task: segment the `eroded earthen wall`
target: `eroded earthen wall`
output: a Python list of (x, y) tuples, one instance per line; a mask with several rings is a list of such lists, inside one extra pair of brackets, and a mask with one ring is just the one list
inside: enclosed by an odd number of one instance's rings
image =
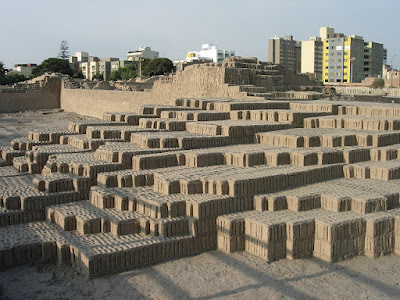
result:
[(0, 93), (0, 113), (16, 112), (29, 110), (46, 109), (52, 109), (60, 107), (60, 100), (61, 78), (49, 78), (47, 82), (42, 89), (38, 90), (28, 90), (27, 92), (11, 93)]
[(61, 107), (62, 109), (84, 115), (100, 117), (106, 112), (113, 111), (132, 111), (140, 105), (151, 104), (172, 104), (175, 99), (182, 97), (199, 97), (203, 98), (214, 97), (225, 97), (239, 99), (247, 99), (247, 93), (240, 91), (240, 86), (230, 86), (225, 83), (225, 69), (220, 67), (207, 67), (196, 65), (186, 68), (184, 72), (163, 78), (154, 82), (153, 89), (149, 92), (123, 91), (94, 90), (74, 89), (67, 89), (63, 88), (61, 92)]

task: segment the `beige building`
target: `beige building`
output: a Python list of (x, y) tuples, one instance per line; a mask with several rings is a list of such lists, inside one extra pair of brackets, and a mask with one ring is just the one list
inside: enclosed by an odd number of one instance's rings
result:
[(80, 69), (82, 73), (84, 78), (88, 79), (90, 75), (88, 74), (90, 74), (89, 69), (90, 71), (90, 66), (89, 68), (90, 63), (88, 62), (83, 62), (81, 63), (80, 64)]
[(97, 61), (91, 61), (93, 62), (89, 62), (89, 78), (87, 79), (93, 80), (94, 75), (100, 74), (99, 73), (100, 63)]
[(283, 38), (277, 36), (268, 40), (268, 62), (275, 64), (279, 64), (284, 67), (289, 68), (299, 73), (301, 72), (301, 43), (297, 41), (293, 40), (293, 36), (289, 35)]
[(336, 35), (334, 31), (334, 28), (330, 27), (321, 27), (320, 30), (320, 37), (322, 40), (332, 38)]
[(323, 43), (321, 37), (311, 37), (310, 40), (301, 42), (301, 73), (306, 73), (315, 78), (322, 79), (322, 75)]

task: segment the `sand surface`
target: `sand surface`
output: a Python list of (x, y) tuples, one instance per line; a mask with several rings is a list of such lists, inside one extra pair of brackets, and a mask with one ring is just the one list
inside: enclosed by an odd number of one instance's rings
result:
[[(71, 267), (52, 264), (36, 264), (17, 267), (0, 271), (0, 299), (172, 299), (323, 299), (400, 299), (400, 257), (392, 255), (373, 260), (362, 256), (351, 260), (333, 264), (322, 262), (317, 259), (285, 260), (270, 263), (246, 253), (226, 254), (219, 251), (210, 251), (198, 255), (165, 262), (119, 274), (88, 280), (77, 274)], [(8, 145), (13, 138), (21, 136), (26, 137), (31, 128), (56, 127), (66, 128), (68, 121), (85, 118), (75, 114), (54, 110), (50, 111), (25, 112), (14, 114), (0, 114), (0, 145)]]
[(95, 118), (83, 116), (57, 109), (53, 110), (28, 111), (17, 113), (6, 113), (0, 114), (0, 146), (9, 146), (12, 139), (19, 137), (27, 137), (30, 130), (37, 128), (60, 128), (67, 129), (69, 121), (74, 120), (86, 119), (89, 120)]
[(362, 257), (334, 264), (329, 264), (316, 259), (282, 260), (271, 263), (245, 253), (229, 255), (218, 251), (210, 251), (199, 255), (175, 260), (114, 275), (88, 280), (77, 275), (71, 267), (58, 267), (54, 264), (47, 264), (17, 267), (0, 272), (0, 299), (170, 299), (400, 299), (400, 256), (389, 256), (373, 260)]

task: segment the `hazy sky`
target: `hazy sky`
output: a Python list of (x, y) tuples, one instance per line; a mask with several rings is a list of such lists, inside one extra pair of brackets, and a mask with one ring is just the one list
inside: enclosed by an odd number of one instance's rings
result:
[(363, 36), (365, 40), (383, 43), (388, 50), (388, 64), (393, 60), (394, 67), (400, 67), (400, 41), (399, 37), (400, 1), (396, 0), (335, 0), (331, 1), (297, 0), (264, 1), (248, 0), (213, 1), (167, 0), (136, 1), (132, 0), (98, 0), (94, 1), (76, 0), (0, 0), (0, 61), (4, 62), (7, 68), (12, 68), (15, 63), (39, 63), (49, 57), (57, 57), (61, 40), (68, 40), (71, 54), (77, 51), (88, 51), (91, 56), (126, 58), (127, 51), (136, 50), (140, 46), (148, 46), (160, 52), (160, 56), (175, 59), (184, 58), (187, 51), (200, 50), (202, 43), (212, 43), (221, 49), (234, 50), (238, 56), (256, 56), (261, 60), (267, 60), (267, 40), (275, 35), (282, 36), (290, 34), (297, 40), (305, 40), (312, 36), (319, 36), (319, 28), (323, 26), (333, 26), (336, 32), (342, 32), (347, 35), (354, 34)]

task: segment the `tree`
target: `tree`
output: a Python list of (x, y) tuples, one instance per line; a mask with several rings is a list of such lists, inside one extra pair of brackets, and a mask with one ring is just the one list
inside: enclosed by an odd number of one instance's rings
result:
[(384, 88), (385, 84), (385, 83), (384, 79), (380, 78), (376, 78), (373, 82), (372, 84), (372, 88)]
[(0, 62), (0, 84), (3, 85), (15, 83), (23, 81), (27, 80), (25, 79), (27, 78), (23, 75), (17, 72), (8, 72), (7, 77), (6, 75), (6, 71), (5, 71), (3, 62)]
[(169, 73), (173, 70), (173, 65), (172, 61), (167, 58), (158, 58), (151, 60), (149, 63), (144, 66), (143, 67), (143, 75), (147, 76), (162, 75)]
[(3, 85), (8, 83), (8, 81), (5, 75), (5, 71), (3, 62), (0, 61), (0, 84)]
[(64, 60), (68, 59), (69, 53), (69, 49), (68, 42), (66, 40), (62, 40), (60, 44), (60, 51), (58, 57), (59, 58)]
[(127, 80), (132, 79), (137, 77), (137, 72), (134, 64), (130, 64), (122, 68), (118, 68), (118, 70), (116, 70), (112, 71), (109, 77), (109, 80), (115, 81), (118, 80)]
[(122, 79), (121, 74), (120, 68), (121, 69), (120, 67), (118, 70), (116, 70), (112, 71), (109, 77), (109, 80), (116, 81), (116, 80), (120, 80)]
[(137, 77), (137, 73), (134, 64), (130, 64), (120, 69), (121, 79), (123, 80), (127, 80), (132, 79)]
[(101, 81), (104, 80), (103, 74), (96, 74), (92, 76), (92, 80), (95, 80), (96, 79)]
[(73, 71), (70, 67), (68, 61), (63, 59), (55, 58), (49, 58), (45, 60), (41, 63), (41, 64), (32, 70), (32, 74), (36, 77), (41, 75), (47, 72), (54, 72), (66, 74), (72, 76), (74, 72)]
[(5, 77), (5, 72), (4, 65), (2, 61), (0, 61), (0, 77)]
[(84, 76), (81, 70), (79, 70), (77, 74), (73, 76), (74, 78), (83, 79), (84, 79)]
[(26, 79), (26, 77), (24, 75), (20, 74), (17, 72), (10, 72), (9, 74), (8, 72), (7, 78), (9, 82), (7, 83), (15, 83), (19, 82), (27, 80)]

